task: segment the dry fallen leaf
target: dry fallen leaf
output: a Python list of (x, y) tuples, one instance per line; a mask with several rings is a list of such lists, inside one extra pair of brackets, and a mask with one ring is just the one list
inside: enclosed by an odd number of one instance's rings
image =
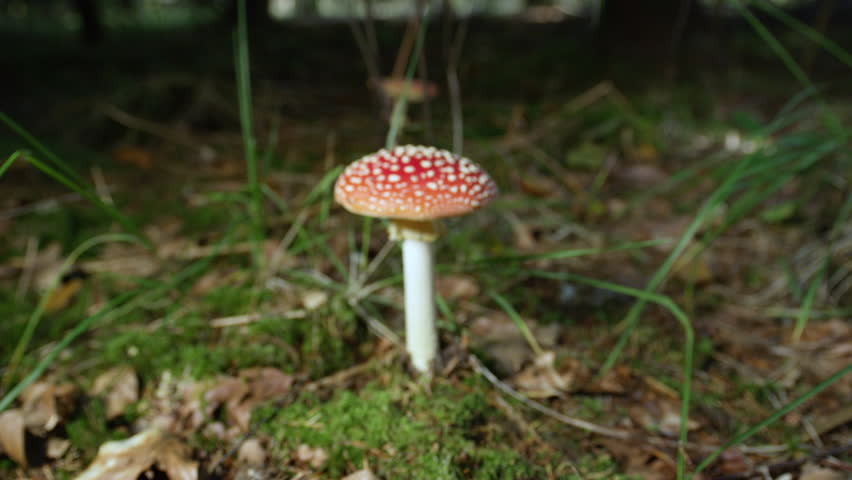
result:
[(346, 476), (340, 480), (380, 480), (373, 472), (368, 469), (362, 469)]
[(71, 441), (67, 439), (55, 437), (52, 437), (47, 440), (45, 455), (50, 459), (59, 459), (67, 452), (71, 445)]
[(318, 308), (327, 302), (328, 298), (328, 293), (321, 290), (307, 290), (302, 293), (301, 302), (304, 308), (310, 311)]
[(479, 285), (473, 276), (461, 274), (452, 274), (439, 277), (436, 283), (436, 289), (439, 294), (446, 299), (465, 299), (474, 297), (478, 295), (480, 291)]
[(20, 398), (26, 426), (33, 433), (41, 435), (53, 430), (74, 408), (76, 399), (79, 392), (76, 386), (70, 383), (56, 384), (46, 381), (40, 381), (32, 384), (22, 391)]
[(536, 357), (534, 363), (517, 374), (513, 379), (513, 383), (527, 396), (531, 398), (545, 398), (559, 396), (571, 389), (575, 376), (572, 372), (559, 373), (554, 366), (555, 354), (551, 351), (547, 351)]
[(240, 445), (237, 455), (238, 461), (253, 465), (263, 465), (265, 462), (267, 457), (266, 452), (258, 438), (249, 438)]
[[(424, 101), (428, 98), (435, 98), (438, 94), (438, 86), (432, 82), (426, 82), (416, 79), (412, 79), (406, 92), (408, 102), (413, 103), (420, 103)], [(384, 96), (395, 99), (402, 95), (405, 88), (406, 80), (401, 78), (387, 77), (379, 80), (378, 85), (379, 90)]]
[(307, 464), (316, 469), (320, 469), (325, 465), (329, 458), (329, 455), (326, 450), (320, 447), (312, 447), (306, 444), (302, 444), (297, 447), (295, 454), (295, 460), (302, 464)]
[(137, 401), (139, 397), (139, 384), (137, 376), (133, 368), (127, 365), (123, 365), (112, 368), (96, 378), (91, 394), (96, 395), (105, 395), (106, 405), (106, 416), (109, 421), (123, 414), (127, 406)]
[(128, 165), (142, 169), (150, 169), (154, 163), (154, 157), (146, 150), (137, 146), (124, 145), (115, 147), (110, 153), (111, 159), (119, 164)]
[(78, 271), (64, 276), (56, 288), (50, 291), (45, 303), (44, 309), (47, 314), (52, 314), (63, 310), (69, 306), (78, 293), (82, 288), (84, 284), (85, 274)]
[(240, 427), (244, 431), (249, 430), (251, 413), (256, 406), (262, 402), (281, 397), (289, 392), (293, 382), (293, 377), (274, 368), (267, 367), (265, 368), (251, 368), (243, 370), (239, 373), (240, 378), (224, 377), (217, 382), (204, 396), (207, 407), (206, 414), (211, 415), (219, 406), (224, 405), (229, 422)]
[(27, 467), (27, 461), (25, 445), (25, 426), (23, 413), (18, 409), (11, 409), (4, 412), (0, 413), (0, 446), (7, 456), (23, 467)]
[(808, 463), (803, 466), (800, 480), (843, 480), (848, 478), (843, 473), (833, 470), (821, 467), (813, 464)]
[(169, 480), (198, 480), (198, 464), (190, 459), (190, 449), (180, 440), (157, 429), (152, 428), (141, 432), (125, 440), (108, 442), (101, 446), (95, 459), (89, 467), (76, 478), (76, 480), (135, 480), (155, 466), (166, 474)]

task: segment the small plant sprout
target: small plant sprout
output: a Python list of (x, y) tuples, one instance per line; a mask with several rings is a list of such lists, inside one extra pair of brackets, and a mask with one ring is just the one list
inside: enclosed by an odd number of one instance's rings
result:
[(421, 374), (430, 374), (437, 350), (437, 334), (435, 324), (435, 286), (432, 244), (439, 236), (435, 221), (441, 218), (464, 215), (484, 206), (496, 197), (498, 189), (492, 178), (479, 166), (468, 159), (438, 148), (408, 145), (376, 152), (351, 163), (338, 178), (335, 187), (335, 200), (352, 213), (391, 219), (390, 239), (402, 241), (405, 296), (406, 346), (413, 367)]

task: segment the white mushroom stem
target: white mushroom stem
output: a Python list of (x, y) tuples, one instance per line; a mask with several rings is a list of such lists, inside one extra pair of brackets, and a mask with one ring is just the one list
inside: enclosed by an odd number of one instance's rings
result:
[(427, 373), (431, 371), (437, 350), (437, 335), (435, 323), (435, 306), (434, 295), (435, 285), (433, 252), (431, 242), (413, 239), (406, 239), (402, 241), (405, 300), (406, 346), (413, 366), (419, 373)]
[(427, 374), (431, 372), (436, 357), (438, 345), (435, 321), (435, 290), (434, 259), (432, 245), (437, 236), (434, 224), (430, 222), (396, 220), (391, 223), (390, 233), (392, 240), (402, 240), (405, 300), (406, 346), (412, 365), (420, 374)]

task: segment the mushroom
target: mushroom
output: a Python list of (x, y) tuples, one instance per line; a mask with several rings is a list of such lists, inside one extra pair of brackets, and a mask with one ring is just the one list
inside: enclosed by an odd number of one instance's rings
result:
[(413, 367), (420, 373), (429, 373), (436, 355), (437, 347), (434, 293), (435, 287), (432, 243), (439, 237), (435, 221), (441, 218), (464, 215), (484, 206), (496, 197), (498, 189), (492, 178), (479, 166), (470, 160), (448, 151), (430, 147), (408, 145), (396, 147), (390, 150), (383, 149), (359, 159), (347, 166), (335, 183), (335, 200), (353, 214), (391, 219), (390, 235), (391, 240), (402, 240), (405, 300), (406, 346)]

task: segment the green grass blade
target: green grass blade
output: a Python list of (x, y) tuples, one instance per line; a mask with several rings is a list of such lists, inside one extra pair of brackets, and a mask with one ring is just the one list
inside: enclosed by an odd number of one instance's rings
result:
[(539, 343), (523, 319), (506, 299), (497, 292), (489, 292), (492, 298), (514, 322), (537, 357), (541, 356), (544, 352)]
[(248, 188), (250, 197), (249, 206), (249, 212), (252, 228), (252, 239), (254, 263), (257, 269), (262, 265), (262, 243), (264, 235), (263, 201), (258, 172), (258, 160), (256, 142), (253, 131), (252, 114), (252, 99), (250, 79), (249, 53), (246, 14), (245, 0), (238, 0), (238, 21), (234, 39), (236, 75), (240, 121), (246, 159)]
[(721, 446), (714, 452), (698, 464), (689, 478), (691, 479), (710, 465), (726, 450), (731, 447), (739, 444), (746, 440), (761, 430), (782, 418), (786, 415), (811, 399), (824, 390), (838, 381), (846, 375), (852, 373), (852, 364), (850, 364), (840, 370), (801, 396), (782, 407), (774, 413), (762, 421), (736, 436)]
[(847, 66), (852, 68), (852, 55), (840, 46), (832, 41), (810, 26), (800, 21), (774, 5), (764, 0), (759, 0), (755, 5), (786, 25), (815, 43)]
[(828, 257), (826, 256), (823, 263), (818, 272), (813, 278), (800, 308), (791, 337), (793, 343), (798, 343), (808, 323), (811, 314), (811, 310), (818, 290), (823, 281), (828, 265)]
[(87, 182), (75, 171), (70, 166), (38, 140), (24, 128), (18, 124), (4, 113), (0, 111), (0, 121), (21, 137), (46, 159), (54, 165), (54, 167), (62, 171), (64, 175), (72, 179), (78, 184), (83, 185)]
[(533, 261), (540, 260), (554, 260), (594, 255), (612, 252), (625, 251), (648, 248), (660, 245), (670, 241), (669, 239), (655, 239), (646, 241), (628, 242), (610, 247), (596, 248), (572, 249), (561, 250), (532, 254), (507, 255), (496, 257), (490, 257), (475, 261), (472, 266), (483, 266), (496, 265), (508, 263)]
[(23, 158), (24, 152), (19, 150), (12, 153), (2, 165), (0, 165), (0, 179), (18, 158)]
[[(735, 4), (740, 13), (752, 27), (755, 31), (774, 52), (798, 81), (804, 86), (810, 88), (815, 88), (813, 84), (805, 72), (798, 64), (792, 56), (762, 22), (753, 15), (750, 10), (738, 0)], [(824, 115), (827, 126), (832, 129), (833, 133), (841, 138), (846, 138), (848, 135), (843, 127), (842, 123), (837, 116), (824, 102), (820, 101), (821, 109)]]

